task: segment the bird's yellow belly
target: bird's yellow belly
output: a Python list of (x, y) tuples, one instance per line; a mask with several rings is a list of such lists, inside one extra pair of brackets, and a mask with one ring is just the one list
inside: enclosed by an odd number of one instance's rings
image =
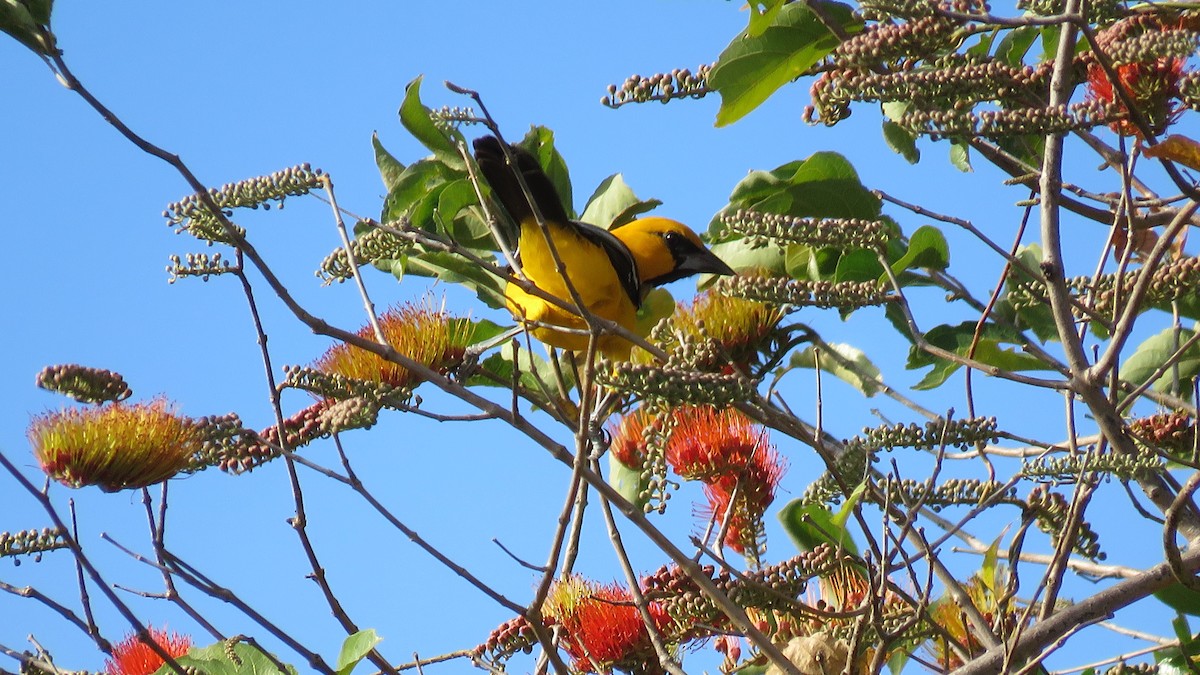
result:
[[(578, 235), (559, 226), (551, 225), (557, 252), (564, 265), (567, 278), (588, 311), (596, 316), (616, 323), (632, 331), (636, 325), (636, 309), (604, 253)], [(578, 351), (587, 349), (589, 342), (588, 327), (583, 318), (574, 313), (528, 293), (515, 284), (510, 283), (505, 290), (508, 308), (518, 321), (523, 321), (538, 340), (560, 348)], [(540, 228), (535, 225), (522, 225), (521, 240), (522, 269), (526, 277), (540, 289), (572, 305), (573, 301), (567, 282), (557, 270)], [(600, 335), (597, 347), (609, 358), (627, 358), (632, 345), (618, 335)]]

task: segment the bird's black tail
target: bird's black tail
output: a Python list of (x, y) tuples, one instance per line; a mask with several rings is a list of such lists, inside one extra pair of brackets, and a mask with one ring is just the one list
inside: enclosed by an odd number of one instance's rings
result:
[[(512, 168), (507, 163), (500, 141), (495, 136), (486, 136), (473, 141), (476, 159), (483, 174), (496, 197), (517, 224), (534, 220), (533, 210)], [(570, 219), (557, 191), (535, 157), (521, 147), (509, 145), (510, 152), (543, 218), (548, 222), (567, 223)]]

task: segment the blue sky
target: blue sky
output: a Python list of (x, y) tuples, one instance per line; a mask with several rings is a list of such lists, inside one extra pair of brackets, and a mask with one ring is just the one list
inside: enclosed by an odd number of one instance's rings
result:
[[(214, 4), (197, 2), (58, 3), (54, 24), (67, 60), (79, 78), (135, 130), (179, 156), (212, 186), (308, 161), (332, 175), (343, 208), (376, 217), (384, 192), (372, 159), (371, 132), (401, 161), (412, 162), (426, 153), (397, 123), (405, 83), (424, 73), (424, 100), (432, 106), (469, 104), (440, 86), (445, 79), (478, 90), (510, 139), (537, 123), (553, 128), (574, 180), (577, 208), (602, 178), (620, 171), (639, 196), (664, 200), (659, 212), (703, 229), (742, 176), (831, 148), (851, 158), (865, 183), (939, 211), (969, 217), (1006, 245), (1021, 212), (1011, 204), (1027, 195), (1001, 186), (994, 170), (962, 175), (946, 164), (947, 145), (923, 143), (926, 159), (915, 169), (887, 150), (869, 106), (833, 130), (801, 123), (808, 85), (789, 87), (737, 125), (715, 129), (716, 98), (608, 109), (598, 104), (606, 86), (626, 77), (712, 62), (747, 19), (737, 2), (365, 3)], [(0, 40), (0, 223), (6, 224), (8, 283), (0, 302), (6, 357), (0, 361), (0, 449), (38, 479), (24, 434), (30, 416), (64, 402), (32, 385), (43, 365), (72, 362), (120, 371), (141, 399), (165, 393), (189, 416), (235, 411), (260, 428), (273, 418), (244, 299), (232, 278), (167, 284), (167, 256), (201, 250), (190, 237), (174, 235), (159, 213), (189, 189), (168, 166), (131, 146), (55, 79), (35, 56), (11, 40)], [(494, 538), (526, 560), (543, 562), (569, 474), (542, 451), (498, 424), (452, 425), (392, 414), (372, 432), (348, 434), (346, 444), (358, 471), (407, 525), (520, 603), (537, 580), (490, 541)], [(395, 661), (471, 647), (510, 615), (423, 554), (341, 487), (302, 471), (317, 549), (352, 617), (386, 637), (381, 649)], [(286, 474), (279, 463), (237, 478), (210, 471), (172, 484), (168, 545), (332, 661), (342, 638), (312, 583), (286, 519), (294, 512)], [(352, 286), (321, 287), (312, 272), (338, 241), (325, 203), (295, 198), (283, 210), (237, 215), (257, 246), (305, 305), (332, 323), (354, 329), (365, 321)], [(145, 516), (137, 494), (53, 488), (57, 502), (74, 498), (85, 547), (115, 583), (153, 592), (162, 588), (156, 573), (130, 560), (99, 538), (100, 532), (147, 553)], [(102, 659), (86, 638), (35, 603), (5, 594), (0, 597), (0, 644), (22, 650), (31, 632), (68, 668), (100, 669)], [(870, 309), (843, 323), (832, 313), (803, 316), (833, 341), (857, 341), (895, 385), (914, 384), (920, 376), (902, 369), (905, 352)], [(873, 407), (893, 421), (911, 421), (911, 414), (884, 401), (862, 401), (838, 382), (825, 382), (826, 427), (844, 438), (875, 422)], [(306, 331), (259, 288), (275, 364), (309, 363), (330, 344)], [(67, 555), (50, 554), (40, 562), (0, 565), (0, 581), (33, 585), (67, 603), (74, 601), (73, 570)], [(1038, 400), (1014, 401), (1011, 387), (982, 389), (978, 404), (1051, 436), (1063, 403), (1047, 397), (1054, 416), (1041, 426)], [(999, 274), (999, 262), (951, 232), (953, 266), (985, 294)], [(44, 526), (45, 518), (9, 477), (0, 476), (0, 531)], [(810, 450), (778, 439), (791, 467), (777, 505), (800, 493), (820, 469)], [(620, 576), (599, 520), (592, 520), (582, 569), (604, 581)], [(379, 307), (426, 296), (429, 284), (373, 273), (367, 279)], [(145, 622), (199, 635), (199, 629), (166, 603), (124, 595)], [(459, 289), (437, 286), (430, 292), (457, 312), (503, 320)], [(687, 502), (700, 494), (687, 485), (662, 523), (682, 540), (694, 526)], [(228, 634), (255, 632), (244, 616), (191, 594)], [(810, 418), (814, 403), (811, 370), (787, 379), (789, 401)], [(961, 375), (926, 401), (933, 409), (962, 406)], [(633, 535), (634, 565), (649, 572), (665, 560)], [(107, 637), (118, 638), (128, 627), (100, 601), (96, 612)], [(464, 406), (422, 389), (430, 409), (464, 412)], [(772, 525), (770, 559), (791, 555), (790, 543)], [(330, 445), (306, 450), (316, 462), (337, 463)], [(889, 208), (908, 233), (927, 222)], [(1144, 554), (1129, 552), (1122, 564), (1147, 564)], [(293, 392), (285, 401), (293, 410), (309, 402)], [(1140, 627), (1167, 633), (1164, 619)], [(683, 283), (672, 289), (685, 300), (692, 288)], [(930, 314), (926, 327), (948, 319)]]

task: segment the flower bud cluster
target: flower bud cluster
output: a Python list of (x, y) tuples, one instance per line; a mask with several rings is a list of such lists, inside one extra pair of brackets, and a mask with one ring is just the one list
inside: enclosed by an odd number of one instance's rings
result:
[(626, 104), (658, 101), (665, 103), (673, 99), (690, 97), (701, 98), (710, 91), (707, 85), (707, 79), (713, 65), (700, 65), (695, 72), (685, 68), (681, 69), (677, 68), (668, 73), (660, 73), (645, 77), (635, 74), (630, 76), (619, 87), (614, 84), (608, 86), (607, 93), (601, 100), (601, 104), (614, 109)]
[[(381, 260), (401, 258), (412, 250), (414, 243), (383, 229), (372, 229), (357, 237), (350, 244), (355, 261), (359, 265), (374, 264)], [(335, 281), (341, 282), (352, 278), (354, 272), (350, 267), (344, 248), (339, 247), (323, 260), (316, 274), (327, 285)]]
[(974, 112), (958, 110), (926, 110), (910, 109), (896, 122), (906, 128), (936, 137), (968, 136), (994, 138), (1016, 135), (1058, 133), (1087, 129), (1111, 123), (1119, 113), (1107, 102), (1097, 99), (1090, 99), (1069, 105), (1043, 108), (1023, 108)]
[(1195, 423), (1191, 416), (1183, 410), (1168, 412), (1129, 421), (1129, 429), (1139, 442), (1147, 444), (1152, 448), (1161, 449), (1175, 455), (1189, 455), (1197, 450), (1197, 440)]
[(370, 429), (377, 421), (381, 406), (379, 400), (371, 397), (355, 397), (335, 401), (321, 413), (320, 418), (323, 430), (329, 434), (356, 429)]
[(888, 475), (880, 486), (889, 503), (898, 504), (914, 504), (919, 502), (935, 511), (947, 506), (960, 505), (972, 506), (995, 500), (991, 503), (1023, 504), (1016, 496), (1015, 489), (997, 481), (984, 481), (972, 479), (950, 479), (932, 487), (924, 480), (901, 479)]
[(1072, 455), (1042, 457), (1023, 462), (1021, 472), (1023, 476), (1037, 480), (1050, 481), (1056, 484), (1076, 482), (1083, 476), (1099, 473), (1109, 474), (1124, 480), (1130, 480), (1160, 473), (1165, 467), (1165, 462), (1152, 451), (1146, 450), (1133, 455), (1114, 452), (1101, 453), (1093, 449)]
[(617, 363), (609, 362), (606, 367), (599, 369), (598, 380), (601, 384), (619, 391), (637, 394), (648, 400), (656, 399), (674, 404), (686, 403), (725, 406), (752, 398), (755, 393), (754, 384), (746, 377), (736, 373), (730, 374), (702, 372), (670, 365), (660, 366), (622, 362)]
[(733, 234), (744, 235), (752, 247), (772, 243), (798, 243), (821, 247), (831, 247), (843, 250), (858, 249), (883, 250), (892, 236), (892, 229), (886, 222), (851, 218), (803, 218), (743, 209), (721, 214), (720, 219), (724, 229), (719, 237), (723, 240)]
[(908, 447), (930, 450), (946, 447), (965, 448), (977, 442), (996, 442), (997, 421), (995, 417), (977, 417), (957, 420), (937, 419), (919, 427), (916, 423), (889, 425), (872, 428), (864, 428), (862, 436), (845, 441), (847, 448), (860, 447), (870, 452), (886, 448)]
[(108, 370), (72, 364), (57, 365), (48, 366), (38, 373), (35, 380), (37, 386), (43, 389), (64, 395), (77, 401), (95, 404), (125, 400), (133, 394), (121, 374)]
[[(1145, 305), (1159, 305), (1193, 294), (1200, 283), (1200, 258), (1187, 257), (1164, 262), (1155, 268), (1144, 302)], [(1102, 316), (1113, 316), (1117, 296), (1118, 274), (1104, 274), (1097, 277), (1079, 276), (1067, 279), (1066, 286), (1073, 296), (1081, 299), (1091, 297), (1089, 307)], [(1011, 283), (1008, 295), (1010, 303), (1017, 309), (1025, 309), (1043, 305), (1047, 300), (1044, 284), (1024, 278)], [(1144, 267), (1120, 275), (1121, 297), (1126, 297), (1144, 272)]]
[(860, 33), (843, 42), (831, 54), (833, 63), (840, 69), (875, 68), (881, 65), (899, 65), (903, 62), (944, 51), (953, 32), (959, 28), (959, 22), (940, 15), (930, 14), (902, 23), (877, 23), (869, 25)]
[(6, 532), (0, 532), (0, 558), (12, 556), (34, 554), (68, 547), (64, 537), (64, 532), (57, 527), (48, 527), (41, 530), (31, 529), (14, 533)]
[(169, 274), (168, 283), (174, 283), (178, 280), (185, 277), (199, 277), (204, 281), (208, 281), (210, 276), (225, 274), (232, 271), (233, 267), (231, 263), (222, 259), (221, 253), (217, 252), (210, 256), (204, 253), (189, 253), (182, 259), (177, 255), (171, 255), (168, 260), (172, 263), (165, 268)]
[(895, 300), (895, 296), (889, 294), (888, 288), (874, 281), (842, 282), (801, 280), (777, 277), (736, 276), (723, 277), (716, 282), (714, 288), (718, 293), (788, 307), (814, 306), (820, 308), (833, 308), (848, 309), (867, 306), (878, 306)]
[(1181, 102), (1194, 111), (1200, 111), (1200, 72), (1194, 71), (1188, 71), (1181, 76), (1178, 82), (1179, 95)]
[[(281, 203), (286, 197), (305, 194), (324, 185), (324, 176), (320, 170), (314, 170), (306, 163), (278, 171), (269, 175), (256, 177), (235, 183), (230, 183), (209, 190), (209, 194), (217, 207), (225, 211), (242, 207), (255, 208), (273, 201)], [(216, 217), (208, 209), (197, 193), (169, 205), (163, 215), (170, 226), (179, 226), (176, 232), (187, 231), (203, 241), (229, 243), (229, 238)]]
[(331, 401), (354, 399), (364, 399), (377, 402), (390, 401), (404, 403), (408, 401), (412, 391), (411, 387), (394, 385), (389, 383), (349, 377), (342, 375), (304, 366), (284, 366), (285, 376), (283, 386), (307, 391)]
[(472, 107), (444, 106), (432, 111), (430, 116), (436, 126), (441, 130), (446, 131), (457, 128), (461, 124), (473, 124), (481, 121)]
[(1163, 29), (1148, 31), (1126, 39), (1107, 41), (1106, 53), (1114, 64), (1147, 63), (1162, 59), (1189, 59), (1200, 46), (1200, 33), (1191, 30), (1179, 29), (1172, 30)]
[(533, 628), (524, 617), (518, 616), (503, 623), (490, 633), (484, 643), (477, 646), (472, 653), (478, 658), (487, 658), (488, 662), (499, 667), (510, 658), (518, 653), (531, 653), (538, 641)]
[[(1100, 25), (1110, 24), (1124, 12), (1124, 4), (1118, 0), (1094, 0), (1087, 5), (1088, 18), (1090, 22)], [(1016, 5), (1017, 9), (1039, 16), (1056, 16), (1064, 13), (1065, 0), (1018, 0)]]
[[(1032, 490), (1027, 499), (1027, 512), (1033, 514), (1039, 529), (1048, 534), (1056, 545), (1066, 530), (1070, 505), (1062, 494), (1050, 491), (1046, 486), (1039, 485)], [(1078, 519), (1078, 528), (1072, 548), (1076, 553), (1092, 560), (1104, 560), (1106, 556), (1100, 549), (1097, 534), (1086, 521)]]
[(965, 14), (990, 13), (990, 7), (985, 0), (864, 0), (860, 5), (863, 16), (869, 20), (888, 21), (901, 18), (910, 20), (935, 16), (940, 12), (950, 11)]
[(933, 111), (964, 110), (972, 103), (1012, 98), (1032, 89), (1036, 73), (1032, 67), (1014, 68), (998, 61), (980, 62), (957, 55), (941, 59), (932, 67), (909, 71), (893, 72), (841, 69), (825, 73), (812, 87), (813, 108), (827, 124), (849, 117), (851, 103), (857, 101), (910, 102), (919, 109)]
[[(852, 488), (860, 483), (866, 478), (870, 464), (875, 461), (875, 454), (862, 443), (846, 443), (835, 462), (834, 470), (842, 483), (848, 485)], [(834, 474), (827, 470), (807, 487), (801, 499), (804, 504), (838, 504), (846, 496)]]
[[(246, 429), (236, 414), (205, 417), (197, 421), (197, 426), (205, 441), (186, 470), (196, 472), (214, 465), (227, 473), (239, 474), (244, 473), (281, 456), (283, 452), (277, 425), (270, 426), (261, 432)], [(331, 433), (325, 414), (332, 405), (332, 401), (319, 401), (284, 420), (286, 448), (293, 451)]]

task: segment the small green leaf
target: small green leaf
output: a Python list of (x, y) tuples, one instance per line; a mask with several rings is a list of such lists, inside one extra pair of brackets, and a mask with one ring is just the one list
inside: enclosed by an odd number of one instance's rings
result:
[[(1182, 344), (1195, 335), (1195, 330), (1169, 328), (1143, 341), (1122, 365), (1120, 375), (1122, 379), (1138, 385), (1142, 384), (1160, 367), (1169, 360)], [(1193, 345), (1179, 356), (1175, 363), (1175, 367), (1169, 369), (1153, 383), (1153, 389), (1162, 392), (1174, 391), (1178, 395), (1190, 400), (1192, 389), (1192, 382), (1200, 371), (1200, 345)]]
[(709, 249), (733, 269), (739, 271), (762, 270), (769, 274), (780, 275), (785, 274), (784, 250), (780, 247), (775, 245), (767, 245), (759, 247), (752, 247), (745, 238), (713, 244)]
[(1200, 593), (1180, 583), (1176, 582), (1156, 592), (1153, 596), (1179, 613), (1195, 616), (1200, 616)]
[(1025, 57), (1032, 45), (1039, 35), (1039, 29), (1035, 26), (1023, 26), (1006, 32), (996, 49), (995, 58), (999, 61), (1011, 67), (1016, 68), (1023, 66)]
[[(717, 126), (724, 126), (738, 120), (757, 107), (779, 88), (794, 80), (832, 51), (840, 42), (805, 3), (788, 3), (778, 10), (765, 27), (756, 26), (757, 34), (748, 29), (739, 34), (721, 54), (708, 79), (709, 85), (719, 93), (722, 99), (716, 122)], [(850, 35), (861, 31), (863, 25), (847, 5), (827, 0), (813, 0), (829, 18)]]
[[(892, 269), (895, 274), (913, 268), (944, 270), (949, 266), (949, 255), (948, 244), (942, 232), (935, 227), (926, 225), (919, 228), (911, 235), (906, 253), (898, 260), (892, 264)], [(888, 277), (884, 276), (879, 279), (885, 282)]]
[(876, 253), (869, 250), (859, 249), (842, 253), (838, 259), (832, 280), (836, 282), (853, 282), (872, 281), (877, 279), (885, 272)]
[[(881, 374), (880, 370), (871, 362), (861, 350), (849, 344), (829, 343), (825, 347), (836, 351), (841, 360), (826, 356), (820, 360), (821, 371), (831, 374), (846, 382), (868, 397), (874, 396), (880, 390), (877, 381)], [(810, 346), (801, 351), (793, 353), (789, 362), (789, 368), (816, 368), (816, 347)], [(842, 365), (843, 360), (848, 365)]]
[(420, 142), (433, 153), (436, 158), (455, 170), (465, 170), (465, 163), (458, 150), (458, 143), (464, 142), (462, 134), (455, 129), (438, 126), (434, 121), (431, 110), (422, 104), (420, 97), (420, 86), (423, 76), (418, 76), (407, 85), (404, 99), (399, 110), (400, 121), (407, 130)]
[(781, 509), (779, 518), (785, 530), (799, 551), (804, 552), (812, 550), (820, 544), (829, 543), (839, 546), (853, 555), (857, 555), (857, 548), (845, 527), (838, 525), (832, 512), (820, 504), (805, 504), (799, 499), (795, 499)]
[(614, 453), (609, 451), (609, 466), (608, 483), (626, 499), (639, 508), (645, 504), (644, 494), (649, 477), (644, 477), (640, 467), (635, 468), (627, 466), (620, 461)]
[(971, 173), (973, 170), (970, 159), (969, 150), (969, 145), (964, 141), (955, 139), (951, 142), (950, 151), (950, 161), (953, 166), (964, 173)]
[(395, 182), (384, 201), (381, 217), (384, 222), (409, 218), (413, 226), (428, 230), (435, 230), (435, 224), (432, 220), (432, 215), (436, 207), (436, 199), (431, 199), (432, 192), (464, 174), (452, 170), (441, 162), (431, 159), (423, 159), (409, 165), (396, 177)]
[(486, 222), (479, 215), (469, 212), (460, 217), (460, 213), (468, 207), (478, 205), (478, 199), (473, 185), (469, 179), (459, 179), (445, 185), (438, 196), (436, 211), (436, 219), (443, 230), (458, 243), (466, 248), (494, 250), (491, 231)]
[[(546, 359), (509, 340), (500, 350), (483, 360), (482, 366), (500, 378), (500, 383), (485, 377), (477, 375), (469, 377), (466, 384), (507, 387), (511, 381), (515, 368), (519, 368), (518, 380), (527, 390), (531, 399), (543, 408), (548, 407), (542, 392), (557, 392), (555, 371), (552, 364)], [(573, 370), (569, 368), (560, 368), (567, 389), (574, 386)]]
[(0, 30), (43, 57), (47, 57), (55, 52), (54, 37), (49, 28), (52, 0), (0, 0)]
[(554, 132), (544, 126), (533, 126), (520, 142), (520, 146), (529, 152), (537, 159), (559, 195), (569, 215), (574, 215), (572, 186), (567, 166), (561, 154), (555, 149)]
[(920, 159), (920, 151), (916, 146), (917, 135), (893, 121), (885, 120), (882, 127), (884, 139), (889, 147), (911, 164), (917, 164)]
[(676, 303), (670, 292), (663, 288), (653, 288), (643, 299), (637, 313), (636, 326), (636, 332), (640, 335), (645, 336), (663, 319), (669, 317), (675, 312)]
[(662, 202), (656, 199), (645, 201), (638, 199), (619, 173), (611, 176), (602, 181), (589, 199), (579, 220), (610, 230), (626, 224), (641, 214), (659, 206)]
[(372, 133), (372, 143), (375, 160), (386, 190), (390, 193), (399, 183), (400, 178), (406, 167), (386, 150), (379, 140), (377, 133)]
[(347, 637), (342, 646), (335, 668), (337, 675), (348, 675), (361, 660), (365, 658), (381, 640), (374, 629), (365, 629), (357, 632)]
[(490, 307), (500, 308), (505, 306), (502, 281), (472, 261), (457, 255), (436, 251), (428, 251), (417, 254), (409, 255), (403, 271), (420, 276), (435, 277), (445, 282), (459, 284), (475, 292), (480, 299)]
[[(1019, 344), (1019, 338), (1013, 331), (988, 322), (975, 344), (974, 359), (1008, 371), (1046, 370), (1051, 368), (1036, 357), (1011, 349), (1003, 348), (1001, 344)], [(940, 325), (927, 332), (925, 338), (929, 343), (946, 350), (964, 356), (970, 353), (976, 327), (976, 322), (968, 321), (954, 326)], [(913, 389), (924, 390), (936, 388), (945, 382), (961, 366), (955, 362), (933, 356), (914, 345), (911, 349), (906, 367), (911, 370), (931, 365), (935, 367)]]

